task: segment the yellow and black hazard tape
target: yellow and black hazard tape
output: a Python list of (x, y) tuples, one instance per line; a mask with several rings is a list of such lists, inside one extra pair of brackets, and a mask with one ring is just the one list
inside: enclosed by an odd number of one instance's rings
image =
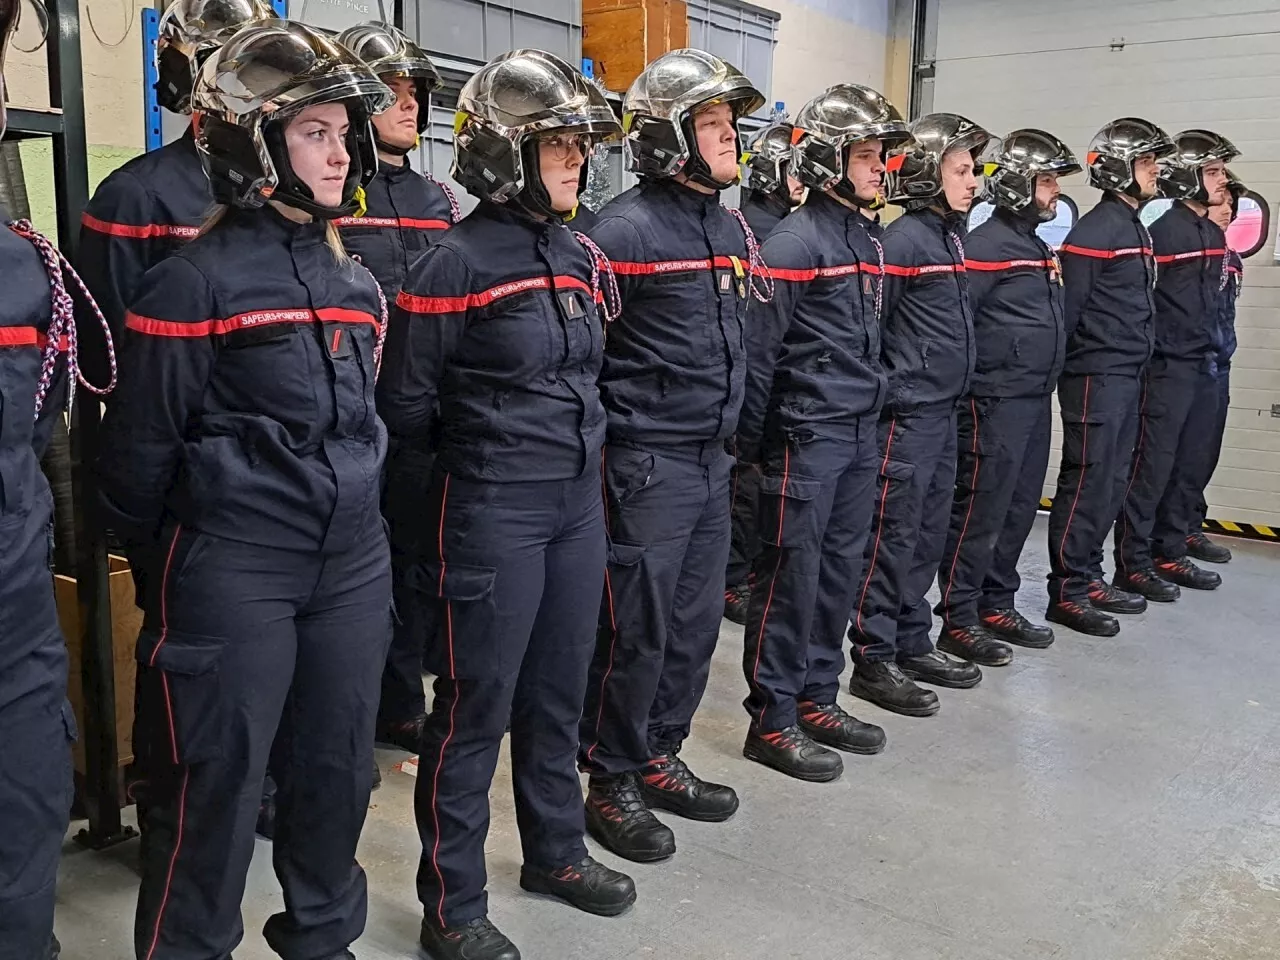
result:
[[(1236, 537), (1272, 541), (1280, 541), (1280, 530), (1270, 525), (1206, 519), (1203, 526), (1206, 531), (1223, 534)], [(1052, 506), (1052, 499), (1042, 497), (1040, 501), (1040, 509), (1049, 510)]]

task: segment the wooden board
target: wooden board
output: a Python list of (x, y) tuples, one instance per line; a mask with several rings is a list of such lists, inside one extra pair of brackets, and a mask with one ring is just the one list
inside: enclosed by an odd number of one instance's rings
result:
[[(132, 732), (136, 668), (134, 653), (137, 636), (142, 624), (142, 613), (134, 604), (134, 584), (128, 564), (122, 557), (109, 557), (110, 568), (109, 581), (113, 636), (117, 749), (121, 768), (133, 761)], [(72, 705), (80, 729), (84, 731), (84, 715), (81, 672), (81, 632), (75, 579), (60, 575), (55, 577), (55, 595), (60, 623), (69, 654), (68, 698)], [(75, 771), (82, 776), (85, 771), (83, 740), (75, 744), (73, 752)]]
[(685, 0), (583, 0), (583, 56), (595, 61), (598, 75), (608, 89), (624, 93), (648, 63), (667, 52), (688, 46), (688, 15)]

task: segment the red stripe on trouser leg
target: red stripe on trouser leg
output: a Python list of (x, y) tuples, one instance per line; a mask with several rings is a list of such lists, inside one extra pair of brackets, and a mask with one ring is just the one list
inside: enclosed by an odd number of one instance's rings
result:
[[(885, 473), (890, 457), (896, 426), (896, 417), (891, 422), (886, 442), (886, 449), (882, 462), (881, 471), (884, 481), (878, 510), (876, 536), (870, 561), (859, 599), (856, 623), (859, 634), (862, 635), (862, 612), (870, 582), (874, 574), (884, 527), (884, 518), (890, 479)], [(858, 645), (859, 652), (865, 651), (867, 645)]]
[[(449, 682), (452, 689), (453, 700), (450, 706), (448, 731), (444, 740), (441, 744), (433, 776), (431, 805), (435, 838), (431, 855), (432, 864), (437, 876), (440, 888), (437, 912), (440, 927), (445, 928), (444, 906), (446, 895), (446, 887), (438, 857), (440, 842), (440, 831), (438, 811), (438, 786), (440, 774), (444, 763), (445, 752), (455, 733), (455, 719), (457, 703), (460, 698), (460, 691), (455, 680), (449, 677)], [(449, 633), (452, 665), (452, 633), (450, 621)]]
[(182, 783), (179, 794), (178, 818), (177, 833), (167, 872), (165, 887), (157, 915), (153, 932), (153, 938), (144, 960), (152, 960), (157, 947), (162, 923), (170, 893), (177, 860), (181, 847), (185, 821), (185, 803), (189, 778), (189, 769), (184, 771)]
[[(617, 635), (614, 601), (612, 590), (610, 571), (606, 561), (605, 578), (605, 595), (609, 612), (610, 624), (610, 639), (609, 662), (601, 681), (595, 729), (595, 740), (585, 753), (586, 762), (590, 763), (598, 746), (607, 686), (614, 665)], [(610, 536), (608, 497), (605, 467), (606, 453), (602, 449), (601, 462), (601, 485), (606, 531), (606, 536)]]
[(1118, 552), (1117, 565), (1124, 564), (1124, 574), (1128, 574), (1125, 545), (1131, 540), (1132, 532), (1126, 508), (1127, 501), (1141, 464), (1145, 445), (1145, 413), (1148, 391), (1148, 380), (1144, 375), (1139, 412), (1139, 435), (1133, 454), (1133, 461), (1129, 481), (1120, 505), (1120, 515), (1123, 522), (1123, 531), (1121, 541), (1121, 548)]
[[(1078, 480), (1077, 487), (1060, 542), (1059, 553), (1059, 566), (1066, 574), (1066, 567), (1064, 557), (1065, 547), (1073, 519), (1077, 508), (1087, 469), (1087, 445), (1089, 397), (1091, 386), (1091, 376), (1086, 376), (1082, 415), (1082, 437), (1080, 475)], [(1060, 585), (1060, 591), (1059, 602), (1066, 602), (1065, 587), (1070, 577), (1064, 576)]]
[(971, 454), (975, 457), (965, 518), (960, 535), (957, 542), (948, 576), (948, 583), (942, 602), (944, 621), (949, 627), (950, 623), (950, 614), (949, 599), (954, 582), (954, 578), (959, 558), (967, 533), (976, 496), (976, 483), (978, 478), (980, 465), (979, 450), (979, 429), (975, 400), (971, 395), (970, 400), (971, 416), (973, 424), (973, 438), (971, 446)]
[(756, 691), (762, 698), (762, 704), (756, 719), (757, 725), (762, 721), (764, 712), (767, 706), (767, 699), (763, 695), (758, 682), (758, 674), (767, 622), (783, 557), (783, 549), (782, 545), (785, 513), (785, 501), (789, 477), (789, 447), (784, 452), (784, 471), (781, 485), (779, 511), (776, 540), (778, 553), (775, 569), (770, 579), (769, 589), (761, 619), (760, 627), (757, 638), (757, 647), (751, 682)]

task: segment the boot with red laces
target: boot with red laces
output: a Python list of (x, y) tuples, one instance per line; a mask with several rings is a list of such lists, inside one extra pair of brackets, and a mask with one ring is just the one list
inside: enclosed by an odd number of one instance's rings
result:
[(1213, 590), (1222, 584), (1222, 577), (1215, 572), (1202, 569), (1185, 556), (1175, 558), (1156, 558), (1155, 563), (1155, 572), (1159, 578), (1173, 584), (1196, 590)]
[(611, 869), (588, 856), (578, 862), (553, 871), (538, 870), (527, 865), (522, 867), (519, 882), (522, 888), (530, 892), (557, 898), (585, 912), (606, 917), (619, 916), (636, 902), (636, 889), (633, 881), (629, 876)]
[(1194, 559), (1204, 562), (1222, 564), (1228, 563), (1232, 558), (1232, 553), (1230, 549), (1210, 539), (1202, 531), (1197, 531), (1187, 536), (1186, 541), (1188, 553)]
[(735, 791), (730, 787), (703, 780), (694, 774), (688, 766), (678, 755), (678, 746), (651, 760), (640, 772), (642, 794), (650, 807), (665, 810), (687, 819), (704, 822), (722, 822), (730, 818), (738, 809), (739, 801)]
[(521, 960), (521, 953), (510, 940), (496, 928), (486, 916), (472, 920), (443, 927), (431, 919), (424, 919), (420, 933), (420, 942), (429, 960)]
[(884, 730), (878, 726), (858, 720), (835, 703), (821, 704), (801, 700), (797, 705), (798, 725), (810, 738), (826, 746), (847, 752), (863, 755), (872, 755), (882, 752), (886, 741)]
[(981, 612), (980, 619), (986, 629), (1000, 639), (1016, 645), (1034, 649), (1043, 649), (1049, 647), (1054, 642), (1054, 635), (1051, 628), (1033, 623), (1018, 611), (1012, 607)]
[(818, 744), (799, 726), (793, 725), (778, 731), (762, 732), (753, 725), (748, 732), (743, 750), (743, 756), (797, 779), (810, 782), (829, 782), (839, 778), (843, 771), (843, 761), (837, 753)]
[(1114, 637), (1120, 632), (1119, 620), (1095, 608), (1090, 602), (1063, 601), (1051, 603), (1046, 612), (1046, 619), (1082, 634), (1099, 637)]
[(1153, 602), (1167, 603), (1176, 601), (1180, 596), (1180, 591), (1177, 585), (1157, 575), (1154, 567), (1127, 573), (1117, 571), (1112, 584), (1119, 589), (1138, 594)]
[(938, 650), (963, 660), (983, 666), (994, 667), (1007, 665), (1013, 660), (1012, 648), (1000, 641), (983, 626), (947, 626), (942, 629), (936, 646)]
[(1090, 583), (1088, 590), (1088, 598), (1093, 607), (1106, 613), (1123, 615), (1140, 614), (1147, 610), (1147, 601), (1143, 596), (1118, 589), (1102, 580), (1097, 580)]
[(676, 853), (674, 833), (656, 818), (647, 805), (641, 791), (638, 774), (633, 771), (606, 777), (590, 777), (585, 805), (586, 827), (591, 836), (615, 854), (631, 861), (645, 863), (667, 859)]
[(725, 589), (724, 618), (738, 625), (746, 625), (750, 593), (749, 584), (744, 582)]

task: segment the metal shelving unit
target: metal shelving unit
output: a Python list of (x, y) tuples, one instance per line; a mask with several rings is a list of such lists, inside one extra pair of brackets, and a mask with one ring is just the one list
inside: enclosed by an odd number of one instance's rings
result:
[[(75, 504), (76, 579), (81, 629), (85, 775), (76, 796), (89, 825), (76, 836), (82, 844), (100, 850), (135, 834), (120, 822), (121, 794), (116, 733), (113, 650), (105, 534), (96, 510), (97, 492), (90, 468), (97, 450), (100, 422), (98, 404), (85, 397), (75, 407), (71, 435), (71, 466)], [(46, 43), (50, 109), (10, 108), (8, 136), (18, 139), (48, 138), (52, 145), (58, 246), (69, 259), (74, 257), (81, 215), (88, 200), (88, 178), (78, 0), (44, 0), (50, 26)]]

